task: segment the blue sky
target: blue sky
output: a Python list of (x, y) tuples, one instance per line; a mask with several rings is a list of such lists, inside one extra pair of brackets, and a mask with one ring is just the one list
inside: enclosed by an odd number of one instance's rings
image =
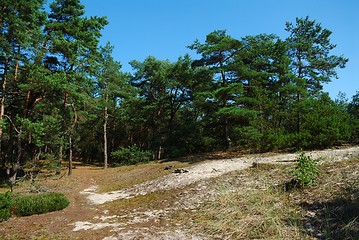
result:
[(332, 54), (343, 55), (349, 59), (346, 69), (338, 69), (339, 79), (334, 79), (331, 83), (324, 85), (324, 90), (330, 93), (331, 98), (335, 98), (339, 91), (346, 93), (349, 100), (359, 89), (359, 0), (302, 0), (298, 1), (290, 0), (100, 0), (82, 0), (81, 4), (85, 5), (86, 15), (91, 16), (107, 16), (109, 23), (103, 31), (101, 42), (103, 46), (109, 40), (114, 47), (114, 58), (122, 63), (122, 71), (132, 71), (128, 63), (132, 60), (142, 60), (151, 55), (162, 60), (176, 61), (178, 57), (188, 53), (196, 58), (195, 52), (185, 48), (197, 39), (203, 43), (207, 34), (215, 30), (226, 30), (229, 35), (238, 39), (245, 36), (263, 33), (279, 35), (284, 40), (288, 35), (284, 28), (287, 21), (294, 22), (296, 17), (307, 17), (320, 23), (323, 27), (332, 31), (331, 42), (338, 45)]

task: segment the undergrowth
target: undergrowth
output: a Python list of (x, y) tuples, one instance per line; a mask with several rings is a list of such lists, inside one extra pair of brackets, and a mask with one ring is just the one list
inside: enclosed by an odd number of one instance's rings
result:
[(61, 210), (65, 208), (69, 205), (69, 201), (65, 195), (61, 193), (48, 193), (32, 195), (14, 195), (9, 192), (4, 193), (0, 193), (0, 222), (8, 220), (12, 215), (21, 216), (27, 216)]
[(12, 199), (11, 193), (9, 192), (5, 192), (7, 193), (0, 193), (0, 222), (8, 220), (11, 215)]
[(30, 195), (25, 195), (15, 196), (13, 199), (13, 210), (15, 215), (20, 216), (29, 216), (35, 214), (40, 214), (55, 211), (61, 210), (65, 208), (69, 205), (69, 201), (64, 194), (60, 193), (46, 193), (42, 194)]
[(319, 174), (318, 167), (318, 160), (306, 155), (302, 152), (296, 160), (296, 165), (294, 170), (290, 171), (294, 178), (294, 180), (299, 186), (303, 188), (307, 186), (310, 186), (314, 184)]
[(116, 167), (116, 166), (127, 165), (132, 165), (142, 163), (146, 163), (153, 159), (152, 158), (153, 153), (150, 151), (143, 150), (136, 145), (134, 145), (127, 147), (123, 147), (111, 153), (111, 157), (113, 158), (113, 162), (112, 165)]

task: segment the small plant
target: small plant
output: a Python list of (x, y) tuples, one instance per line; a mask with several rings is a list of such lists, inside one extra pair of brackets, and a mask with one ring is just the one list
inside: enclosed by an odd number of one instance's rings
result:
[(121, 165), (126, 164), (131, 165), (139, 163), (143, 163), (148, 162), (152, 159), (152, 152), (150, 151), (145, 151), (141, 149), (135, 145), (133, 145), (126, 148), (123, 147), (116, 151), (111, 153), (111, 155), (115, 161), (115, 163)]
[(14, 214), (18, 216), (29, 216), (35, 214), (40, 214), (48, 212), (56, 211), (61, 210), (65, 208), (69, 205), (69, 201), (66, 196), (61, 193), (45, 193), (47, 194), (42, 194), (22, 196), (18, 196), (14, 197)]
[(8, 220), (11, 215), (12, 201), (12, 196), (10, 192), (5, 192), (7, 193), (0, 193), (0, 222)]
[(309, 156), (304, 156), (306, 155), (302, 152), (296, 160), (296, 169), (290, 172), (294, 177), (294, 181), (297, 182), (295, 183), (301, 187), (310, 186), (314, 184), (316, 179), (319, 174), (318, 167), (318, 161), (317, 159), (313, 159)]

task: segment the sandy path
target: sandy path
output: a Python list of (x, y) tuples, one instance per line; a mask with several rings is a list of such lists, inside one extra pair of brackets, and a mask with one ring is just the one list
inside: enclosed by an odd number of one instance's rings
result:
[[(205, 161), (186, 168), (188, 172), (182, 173), (173, 173), (157, 179), (116, 191), (101, 193), (97, 193), (98, 187), (96, 184), (82, 191), (81, 194), (85, 195), (89, 204), (94, 206), (121, 199), (128, 199), (136, 196), (145, 195), (157, 191), (174, 189), (184, 187), (194, 183), (198, 183), (195, 188), (196, 194), (185, 192), (183, 194), (192, 196), (182, 196), (177, 200), (179, 203), (188, 202), (194, 197), (196, 202), (202, 198), (206, 198), (207, 191), (201, 188), (206, 179), (218, 177), (232, 171), (244, 169), (250, 167), (254, 163), (264, 163), (285, 164), (292, 163), (297, 158), (298, 154), (272, 154), (256, 154), (230, 159)], [(126, 230), (126, 226), (136, 223), (146, 222), (162, 218), (184, 207), (174, 204), (173, 208), (167, 208), (151, 211), (139, 211), (133, 210), (133, 212), (124, 216), (113, 215), (109, 215), (109, 212), (105, 212), (87, 221), (77, 222), (73, 224), (73, 231), (94, 231), (105, 228), (110, 229), (109, 236), (102, 240), (137, 239), (172, 239), (177, 240), (182, 239), (205, 240), (209, 238), (199, 233), (194, 234), (189, 232), (180, 226), (175, 227), (175, 230), (170, 230), (166, 227), (160, 228), (153, 227), (149, 228), (139, 228), (130, 230)], [(330, 149), (319, 151), (312, 151), (306, 154), (314, 158), (320, 158), (322, 162), (329, 161), (338, 161), (347, 160), (355, 156), (359, 155), (359, 146), (342, 149)], [(126, 221), (119, 221), (125, 217)]]
[[(229, 172), (244, 169), (250, 167), (254, 162), (261, 163), (276, 163), (280, 164), (293, 162), (299, 154), (277, 154), (269, 156), (266, 154), (254, 154), (242, 157), (222, 160), (214, 160), (202, 162), (185, 169), (189, 171), (187, 173), (170, 174), (152, 181), (147, 182), (128, 188), (105, 193), (97, 193), (98, 186), (94, 185), (89, 188), (82, 191), (81, 194), (86, 195), (90, 205), (97, 205), (121, 199), (127, 199), (141, 195), (145, 195), (156, 191), (165, 190), (169, 190), (186, 186), (196, 182), (220, 176)], [(320, 158), (324, 161), (339, 161), (359, 154), (359, 146), (342, 149), (332, 149), (317, 151), (313, 151), (308, 154), (314, 158)]]

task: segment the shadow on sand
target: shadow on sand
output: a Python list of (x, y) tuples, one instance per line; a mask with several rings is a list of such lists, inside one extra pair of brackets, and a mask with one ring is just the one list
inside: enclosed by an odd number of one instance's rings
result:
[(346, 239), (359, 239), (359, 182), (357, 182), (356, 186), (347, 186), (343, 190), (341, 195), (331, 200), (323, 202), (315, 202), (310, 204), (302, 202), (301, 207), (311, 213), (307, 217), (303, 219), (303, 227), (308, 234), (319, 239)]

